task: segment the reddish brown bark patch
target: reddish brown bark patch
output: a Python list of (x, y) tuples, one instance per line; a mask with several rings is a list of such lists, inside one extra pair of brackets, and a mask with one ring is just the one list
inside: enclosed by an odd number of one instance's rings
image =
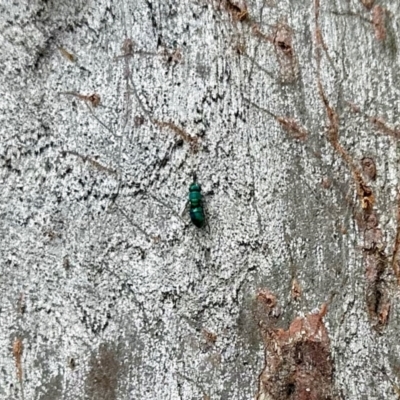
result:
[(332, 182), (328, 177), (324, 177), (321, 182), (321, 186), (325, 189), (330, 189), (332, 186)]
[(371, 12), (372, 16), (372, 21), (374, 29), (376, 40), (381, 41), (385, 40), (386, 36), (385, 17), (385, 10), (379, 5), (375, 5), (377, 6), (374, 6)]
[(322, 319), (326, 313), (326, 305), (324, 304), (319, 312), (302, 317), (297, 317), (286, 331), (272, 327), (263, 326), (262, 333), (265, 349), (265, 367), (259, 378), (259, 388), (257, 400), (308, 400), (335, 399), (333, 383), (333, 364), (330, 351), (330, 342), (327, 330)]
[(276, 296), (271, 292), (267, 289), (263, 288), (258, 290), (255, 303), (255, 306), (253, 310), (253, 316), (259, 327), (263, 328), (275, 326), (277, 321), (280, 316), (281, 312), (277, 302)]
[(217, 6), (221, 9), (229, 13), (233, 21), (237, 22), (241, 22), (245, 21), (249, 19), (249, 14), (247, 5), (244, 0), (217, 0)]
[(211, 350), (214, 346), (218, 338), (217, 334), (208, 330), (209, 329), (203, 329), (202, 332), (202, 339), (203, 339), (200, 346), (201, 350), (205, 352)]
[(12, 349), (13, 355), (15, 361), (17, 377), (18, 381), (22, 382), (23, 373), (22, 369), (22, 365), (23, 345), (22, 340), (19, 338), (15, 338)]
[(301, 141), (306, 141), (308, 138), (308, 131), (303, 127), (294, 119), (293, 118), (277, 116), (276, 119), (280, 124), (293, 139)]
[(366, 8), (369, 10), (373, 7), (374, 1), (375, 0), (360, 0), (361, 2), (364, 6)]
[(279, 23), (276, 27), (273, 42), (277, 59), (280, 69), (280, 74), (282, 82), (286, 83), (290, 83), (294, 82), (297, 78), (298, 74), (298, 64), (293, 45), (293, 31), (287, 24), (283, 23)]
[(400, 132), (398, 129), (394, 128), (390, 128), (383, 120), (383, 119), (376, 117), (371, 117), (370, 119), (371, 121), (379, 131), (389, 136), (391, 136), (396, 139), (400, 139)]
[(366, 301), (369, 318), (374, 329), (381, 332), (386, 325), (388, 321), (391, 306), (387, 284), (387, 272), (388, 260), (384, 251), (385, 247), (382, 230), (379, 226), (378, 215), (374, 212), (365, 216), (364, 229), (364, 244), (363, 249), (366, 280)]
[(100, 103), (101, 102), (101, 98), (99, 94), (95, 93), (94, 93), (90, 95), (85, 95), (75, 92), (62, 92), (59, 94), (74, 96), (83, 101), (91, 104), (93, 108), (97, 107)]
[(252, 26), (252, 34), (266, 42), (272, 43), (274, 46), (276, 57), (279, 67), (279, 72), (282, 83), (292, 83), (298, 78), (298, 62), (293, 44), (293, 30), (284, 22), (280, 22), (275, 26), (272, 34), (269, 34), (262, 32), (259, 25), (255, 23)]

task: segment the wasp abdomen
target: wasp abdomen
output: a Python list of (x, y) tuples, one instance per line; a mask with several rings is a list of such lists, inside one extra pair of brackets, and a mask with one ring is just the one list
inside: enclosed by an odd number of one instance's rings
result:
[(192, 222), (195, 226), (200, 227), (204, 226), (205, 220), (204, 210), (203, 208), (202, 201), (201, 186), (196, 183), (192, 183), (189, 188), (189, 193), (190, 213), (190, 217)]

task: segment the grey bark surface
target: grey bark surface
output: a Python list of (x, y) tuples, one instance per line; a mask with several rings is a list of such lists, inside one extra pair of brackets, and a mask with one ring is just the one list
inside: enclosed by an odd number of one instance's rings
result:
[[(381, 283), (390, 301), (390, 315), (378, 332), (367, 311), (364, 233), (354, 218), (360, 205), (352, 170), (327, 139), (329, 120), (318, 84), (317, 46), (320, 50), (320, 79), (324, 92), (339, 116), (339, 142), (358, 166), (363, 156), (375, 159), (377, 179), (370, 182), (383, 239), (382, 250), (390, 260), (396, 244), (399, 146), (395, 127), (399, 113), (399, 2), (379, 1), (384, 13), (385, 38), (379, 37), (379, 26), (372, 12), (359, 0), (321, 1), (319, 20), (324, 46), (317, 42), (315, 4), (311, 1), (250, 0), (246, 2), (193, 0), (95, 1), (46, 1), (6, 2), (0, 5), (0, 110), (1, 237), (0, 252), (0, 399), (253, 399), (258, 394), (258, 378), (264, 367), (264, 348), (255, 311), (257, 290), (266, 288), (277, 296), (281, 312), (279, 326), (285, 330), (293, 319), (328, 305), (324, 321), (330, 340), (336, 393), (343, 399), (398, 399), (400, 390), (399, 289), (389, 264)], [(203, 189), (208, 227), (196, 229), (184, 212), (193, 171)], [(293, 38), (290, 59), (281, 58), (275, 38), (283, 25)], [(284, 126), (289, 118), (304, 128), (304, 137)], [(65, 94), (100, 95), (100, 104), (95, 108), (88, 98)], [(301, 296), (295, 300), (290, 292), (294, 279), (301, 286)], [(133, 53), (127, 53), (127, 38), (133, 41)], [(379, 116), (386, 128), (372, 119)]]

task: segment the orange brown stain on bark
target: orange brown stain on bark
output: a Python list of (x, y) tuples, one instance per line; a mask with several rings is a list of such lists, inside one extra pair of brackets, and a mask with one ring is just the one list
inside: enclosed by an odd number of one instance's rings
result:
[(264, 329), (268, 327), (275, 326), (280, 316), (281, 311), (278, 305), (276, 296), (272, 292), (265, 288), (260, 288), (257, 292), (253, 306), (253, 317), (260, 329)]
[(360, 113), (360, 111), (361, 111), (359, 106), (358, 106), (354, 103), (350, 101), (345, 102), (347, 103), (350, 108), (350, 110), (354, 113)]
[(291, 296), (293, 300), (297, 301), (301, 298), (302, 294), (302, 289), (297, 279), (295, 277), (292, 281), (291, 288)]
[[(274, 118), (281, 126), (290, 136), (292, 138), (296, 140), (302, 141), (306, 141), (308, 139), (309, 133), (306, 128), (305, 128), (298, 122), (294, 118), (285, 116), (280, 116), (276, 115), (270, 111), (259, 106), (248, 99), (244, 97), (242, 97), (244, 101), (259, 110)], [(319, 155), (315, 154), (317, 157)]]
[(245, 21), (249, 18), (249, 14), (247, 4), (242, 0), (222, 0), (221, 3), (222, 7), (229, 13), (230, 13), (233, 20), (241, 22)]
[(199, 145), (199, 141), (197, 137), (189, 135), (186, 131), (178, 126), (172, 122), (168, 122), (157, 120), (152, 120), (153, 123), (161, 128), (166, 128), (170, 130), (176, 134), (183, 140), (187, 143), (188, 143), (192, 152), (196, 153), (198, 150)]
[(370, 122), (381, 132), (396, 139), (400, 139), (400, 130), (396, 128), (392, 128), (388, 126), (388, 125), (382, 118), (376, 117), (369, 117)]
[(384, 41), (386, 38), (385, 17), (385, 11), (382, 6), (379, 5), (375, 5), (372, 10), (371, 13), (372, 17), (372, 21), (374, 29), (375, 36), (378, 41)]
[(275, 295), (270, 291), (267, 289), (263, 288), (258, 290), (257, 295), (256, 297), (258, 302), (260, 303), (268, 309), (271, 310), (276, 307), (277, 303), (277, 300)]
[(288, 117), (277, 116), (276, 119), (280, 124), (288, 133), (293, 139), (302, 141), (306, 141), (308, 138), (309, 133), (308, 132), (305, 128), (298, 124), (298, 123), (295, 119)]
[(71, 62), (75, 62), (76, 61), (76, 57), (70, 52), (65, 49), (66, 48), (60, 47), (58, 49), (63, 57), (67, 59), (67, 60)]
[[(386, 243), (384, 243), (382, 230), (379, 226), (378, 216), (373, 209), (366, 209), (359, 217), (357, 222), (358, 226), (364, 230), (364, 244), (363, 249), (365, 272), (367, 282), (366, 293), (366, 303), (370, 319), (374, 329), (381, 332), (387, 324), (389, 319), (391, 307), (391, 302), (387, 286), (387, 268), (389, 264), (389, 259), (385, 252)], [(391, 266), (393, 273), (397, 280), (398, 285), (400, 285), (400, 267), (399, 263), (400, 235), (400, 195), (397, 196), (397, 213), (396, 217), (397, 223), (396, 236), (394, 242), (391, 260)], [(390, 127), (387, 124), (382, 118), (373, 116), (364, 116), (382, 133), (396, 139), (400, 138), (400, 131)], [(376, 180), (376, 166), (374, 160), (369, 157), (364, 157), (361, 161), (363, 172), (370, 180)], [(348, 101), (351, 110), (355, 113), (361, 113), (360, 107)]]
[(293, 41), (293, 30), (284, 20), (275, 25), (271, 34), (265, 33), (261, 30), (259, 24), (253, 22), (251, 26), (251, 31), (254, 36), (260, 38), (262, 41), (273, 44), (275, 51), (277, 61), (279, 65), (279, 71), (282, 82), (291, 83), (295, 81), (298, 76), (298, 61), (294, 50)]
[(84, 162), (88, 162), (91, 166), (100, 171), (115, 175), (119, 174), (118, 173), (115, 169), (108, 167), (107, 167), (100, 163), (96, 160), (90, 157), (81, 154), (73, 150), (68, 150), (70, 151), (66, 151), (62, 152), (63, 157), (67, 154), (73, 155), (79, 158)]
[(274, 37), (275, 36), (266, 34), (260, 30), (260, 26), (257, 24), (253, 24), (252, 27), (252, 31), (253, 35), (261, 39), (266, 42), (274, 43)]
[[(396, 234), (394, 242), (391, 262), (391, 266), (395, 277), (396, 277), (398, 285), (400, 285), (400, 262), (399, 258), (400, 246), (400, 193), (398, 191), (397, 201), (396, 224), (397, 222)], [(382, 133), (395, 139), (400, 139), (400, 129), (390, 127), (383, 118), (364, 114), (363, 115), (366, 119)], [(363, 172), (372, 180), (376, 180), (376, 167), (373, 159), (367, 157), (362, 160)], [(389, 302), (388, 304), (382, 306), (383, 310), (378, 319), (381, 323), (387, 321), (390, 308)], [(361, 113), (360, 107), (351, 102), (347, 102), (351, 110), (355, 113)], [(371, 270), (371, 266), (367, 266), (367, 279), (371, 280), (371, 274), (377, 275), (376, 267), (374, 274)], [(380, 230), (378, 232), (372, 233), (375, 237), (379, 234), (380, 238), (383, 235), (380, 229), (376, 226), (372, 228)], [(374, 214), (370, 214), (369, 219), (374, 218)], [(369, 228), (371, 231), (371, 220), (369, 223)], [(381, 255), (378, 259), (383, 257)]]
[(293, 57), (293, 32), (291, 28), (287, 24), (282, 22), (277, 25), (275, 29), (274, 41), (274, 45), (288, 57)]
[(91, 103), (93, 107), (97, 107), (100, 103), (101, 99), (99, 94), (95, 93), (88, 96), (83, 96), (82, 99), (85, 100), (86, 100)]
[(400, 130), (397, 128), (390, 127), (385, 120), (381, 117), (376, 116), (372, 116), (362, 113), (360, 107), (353, 103), (347, 100), (347, 104), (348, 104), (352, 112), (360, 114), (370, 122), (379, 132), (384, 134), (395, 139), (400, 139)]
[[(372, 159), (365, 160), (362, 171), (339, 141), (339, 115), (329, 102), (321, 82), (320, 68), (321, 58), (320, 47), (323, 40), (318, 22), (320, 2), (315, 0), (315, 20), (317, 32), (316, 36), (317, 48), (316, 58), (317, 68), (317, 84), (320, 97), (324, 105), (328, 121), (327, 139), (335, 151), (348, 167), (356, 187), (357, 198), (360, 203), (361, 211), (355, 215), (359, 229), (363, 232), (364, 242), (363, 250), (366, 282), (366, 303), (371, 326), (380, 333), (388, 322), (391, 305), (386, 282), (386, 273), (388, 261), (384, 249), (383, 235), (374, 206), (375, 202), (375, 197), (371, 188), (366, 184), (362, 173), (366, 174), (369, 180), (374, 180), (376, 176), (375, 164)], [(349, 103), (352, 111), (356, 113), (360, 112), (359, 108), (353, 104)], [(381, 129), (385, 126), (379, 122)], [(374, 120), (375, 124), (379, 121)]]
[(332, 60), (330, 58), (328, 51), (328, 47), (325, 42), (323, 38), (322, 32), (320, 27), (318, 25), (315, 30), (316, 43), (323, 49), (329, 58), (329, 61), (333, 64)]
[(231, 17), (233, 22), (249, 22), (251, 19), (249, 14), (248, 9), (247, 3), (243, 0), (218, 0), (214, 1), (210, 0), (212, 6), (218, 10), (222, 10), (228, 13)]
[(90, 95), (85, 95), (75, 92), (62, 92), (59, 94), (74, 96), (81, 100), (91, 104), (93, 108), (95, 108), (100, 104), (101, 100), (100, 94), (94, 93)]
[(318, 70), (319, 68), (319, 64), (321, 56), (321, 48), (325, 53), (328, 59), (332, 66), (334, 66), (334, 63), (330, 56), (328, 51), (328, 47), (325, 42), (323, 36), (321, 28), (319, 22), (320, 6), (320, 2), (319, 0), (315, 0), (314, 3), (314, 8), (315, 28), (314, 32), (315, 38), (315, 42), (317, 45), (317, 52), (316, 56), (318, 64)]
[(390, 301), (388, 300), (381, 304), (378, 315), (378, 326), (382, 326), (382, 327), (387, 325), (390, 313), (391, 305)]
[(294, 50), (293, 43), (293, 31), (291, 27), (285, 22), (279, 22), (275, 27), (274, 37), (273, 42), (275, 50), (276, 56), (279, 66), (279, 70), (281, 77), (282, 82), (287, 83), (293, 83), (297, 79), (298, 75), (298, 63), (296, 55)]
[(327, 136), (328, 141), (340, 157), (348, 167), (355, 183), (357, 196), (360, 202), (362, 209), (366, 212), (370, 212), (374, 206), (375, 198), (371, 188), (367, 185), (362, 176), (361, 170), (354, 162), (350, 155), (339, 142), (339, 117), (337, 113), (330, 104), (327, 98), (321, 83), (320, 77), (318, 71), (317, 83), (320, 96), (324, 104), (326, 112), (329, 122)]
[(364, 6), (366, 8), (370, 11), (373, 6), (374, 2), (374, 0), (360, 0), (360, 1)]
[(213, 345), (216, 343), (217, 339), (217, 335), (214, 333), (206, 329), (203, 329), (202, 332), (203, 337), (206, 342)]
[(328, 177), (324, 177), (321, 182), (321, 186), (325, 189), (330, 189), (332, 186), (332, 182)]
[(17, 378), (19, 382), (22, 382), (23, 374), (22, 365), (23, 345), (22, 340), (19, 338), (15, 338), (12, 349), (13, 355), (15, 362), (17, 374)]
[[(350, 155), (339, 142), (339, 117), (335, 110), (331, 107), (323, 89), (320, 78), (318, 68), (318, 87), (320, 96), (324, 104), (329, 122), (327, 139), (338, 154), (349, 168), (356, 186), (356, 194), (361, 206), (362, 212), (357, 221), (359, 228), (364, 228), (364, 245), (363, 249), (367, 283), (366, 290), (366, 301), (368, 312), (372, 325), (377, 331), (381, 331), (386, 325), (388, 320), (390, 309), (390, 301), (385, 282), (385, 273), (387, 262), (387, 258), (383, 250), (384, 246), (382, 239), (383, 235), (381, 229), (378, 225), (378, 219), (374, 210), (375, 198), (372, 190), (366, 183), (362, 175), (362, 171), (355, 163)], [(366, 165), (370, 180), (375, 179), (376, 173), (375, 164), (368, 162)]]

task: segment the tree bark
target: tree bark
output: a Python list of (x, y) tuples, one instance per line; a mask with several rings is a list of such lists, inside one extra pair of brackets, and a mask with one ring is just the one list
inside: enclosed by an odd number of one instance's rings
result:
[[(43, 1), (3, 3), (0, 15), (1, 49), (1, 204), (0, 399), (270, 399), (400, 399), (399, 292), (400, 272), (399, 127), (399, 28), (400, 6), (396, 1), (352, 0), (326, 1), (242, 0)], [(201, 229), (191, 224), (187, 208), (188, 188), (195, 179), (201, 185), (207, 224)]]

